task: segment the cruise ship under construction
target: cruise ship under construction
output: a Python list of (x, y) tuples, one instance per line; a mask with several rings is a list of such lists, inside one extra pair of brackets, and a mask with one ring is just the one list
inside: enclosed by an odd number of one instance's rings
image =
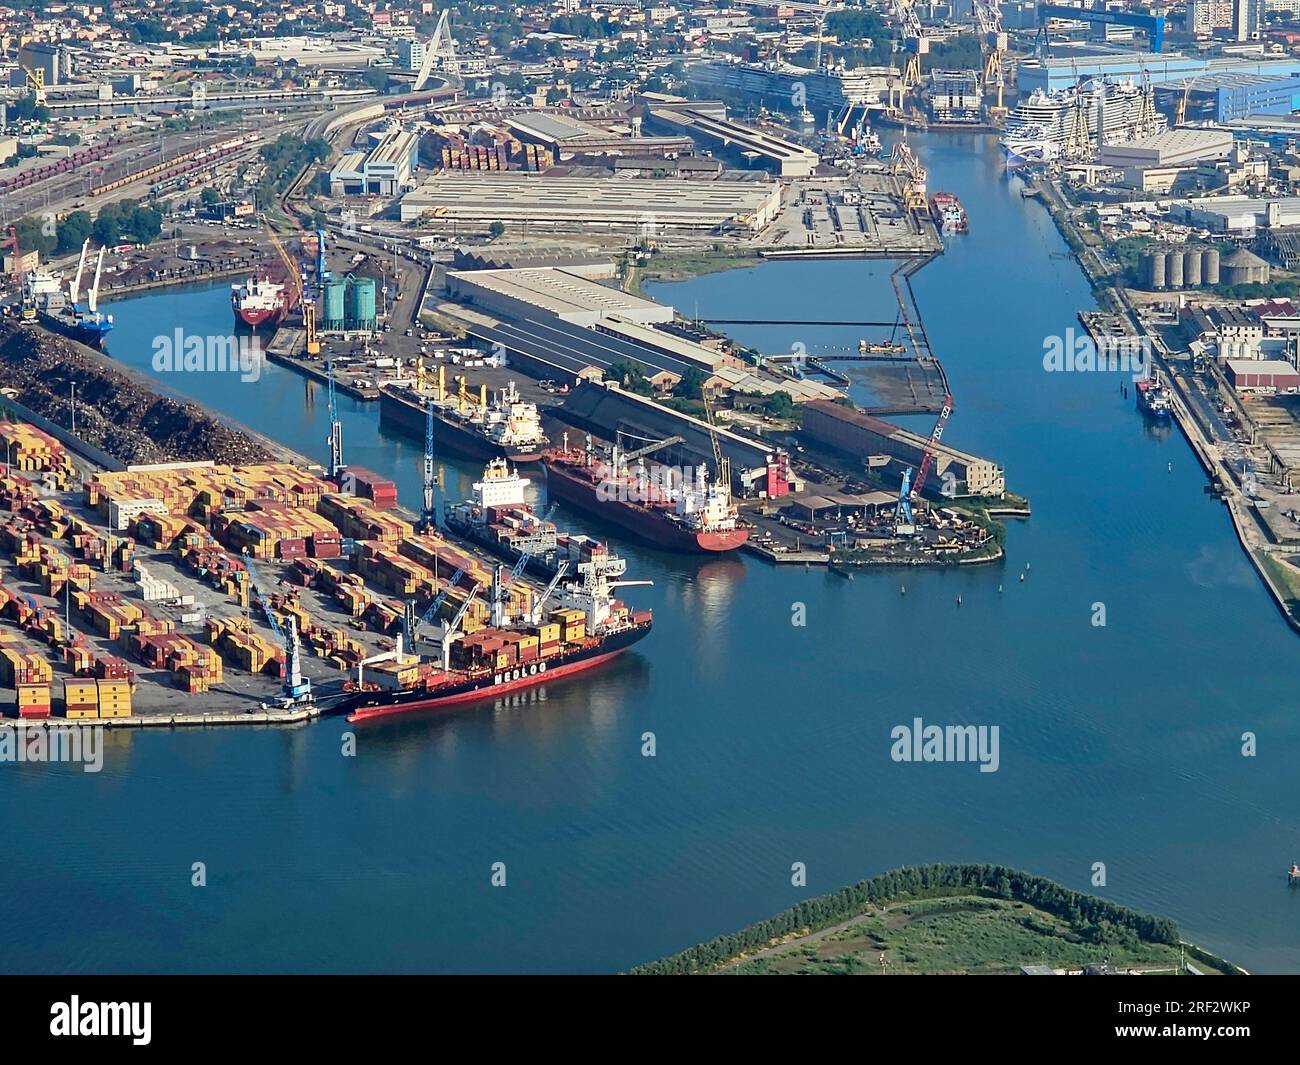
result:
[(1087, 159), (1102, 145), (1125, 143), (1161, 132), (1166, 127), (1166, 118), (1155, 110), (1151, 88), (1128, 80), (1117, 81), (1105, 78), (1092, 78), (1067, 89), (1053, 92), (1037, 89), (1021, 100), (1009, 116), (1000, 143), (1009, 165), (1049, 162), (1058, 159)]

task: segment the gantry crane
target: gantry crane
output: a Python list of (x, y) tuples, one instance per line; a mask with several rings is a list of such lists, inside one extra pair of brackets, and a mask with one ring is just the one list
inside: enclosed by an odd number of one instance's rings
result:
[(899, 140), (893, 146), (890, 157), (891, 171), (896, 177), (902, 178), (902, 192), (905, 205), (912, 212), (924, 212), (928, 210), (926, 194), (928, 176), (926, 169), (919, 161), (906, 140)]
[[(264, 216), (263, 221), (270, 241), (283, 265), (302, 312), (305, 337), (305, 350), (308, 355), (314, 357), (320, 354), (321, 347), (317, 332), (316, 311), (315, 299), (307, 294), (304, 288), (301, 271), (267, 221)], [(322, 240), (318, 261), (318, 265), (323, 262), (323, 234), (318, 230), (318, 239)]]
[(330, 431), (327, 442), (329, 448), (328, 477), (336, 480), (345, 468), (343, 457), (342, 425), (338, 413), (333, 361), (331, 356), (327, 361), (327, 405)]
[(913, 470), (910, 466), (904, 471), (895, 508), (895, 534), (910, 533), (915, 531), (914, 515), (910, 498)]
[(922, 57), (928, 54), (929, 42), (925, 35), (914, 6), (914, 0), (892, 0), (894, 10), (903, 30), (904, 46), (907, 56), (904, 65), (896, 104), (890, 95), (889, 110), (896, 114), (902, 112), (905, 97), (922, 79)]
[(1008, 47), (1008, 37), (1003, 28), (1000, 8), (994, 0), (973, 0), (973, 11), (981, 37), (981, 45), (984, 51), (984, 86), (986, 93), (991, 86), (996, 90), (996, 100), (990, 110), (997, 116), (1006, 111), (1003, 100), (1005, 83), (1004, 56)]
[(47, 102), (47, 98), (45, 82), (45, 73), (43, 68), (32, 69), (24, 66), (22, 68), (25, 84), (32, 89), (34, 103), (38, 106), (44, 106)]

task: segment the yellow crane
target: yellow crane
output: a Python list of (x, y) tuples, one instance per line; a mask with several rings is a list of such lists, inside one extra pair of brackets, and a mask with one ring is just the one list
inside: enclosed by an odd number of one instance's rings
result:
[(1189, 101), (1190, 93), (1194, 87), (1199, 75), (1193, 75), (1188, 81), (1176, 107), (1175, 120), (1175, 126), (1181, 126), (1185, 123), (1187, 106)]
[(35, 105), (44, 106), (47, 100), (43, 68), (32, 69), (24, 66), (22, 67), (25, 83), (32, 89)]
[(287, 277), (296, 294), (297, 301), (301, 307), (305, 336), (305, 352), (310, 356), (318, 356), (322, 350), (317, 332), (315, 303), (305, 295), (300, 270), (268, 222), (264, 217), (263, 222), (270, 241), (285, 268)]

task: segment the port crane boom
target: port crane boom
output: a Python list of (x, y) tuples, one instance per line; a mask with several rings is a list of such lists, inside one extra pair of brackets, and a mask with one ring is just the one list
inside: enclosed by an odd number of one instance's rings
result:
[(302, 675), (300, 644), (296, 620), (292, 615), (288, 615), (287, 626), (281, 624), (264, 593), (251, 557), (246, 554), (243, 559), (258, 603), (286, 653), (286, 674), (283, 686), (284, 697), (292, 701), (305, 701), (310, 699), (312, 692), (310, 680)]
[(463, 565), (454, 572), (443, 589), (438, 592), (420, 617), (414, 617), (414, 603), (407, 603), (407, 616), (405, 620), (405, 625), (407, 640), (413, 651), (418, 633), (437, 613), (447, 598), (451, 590), (465, 573)]
[(921, 464), (913, 488), (913, 494), (920, 499), (927, 479), (934, 462), (936, 449), (939, 444), (947, 422), (953, 410), (953, 402), (951, 394), (947, 394), (934, 428), (925, 446)]
[(459, 626), (469, 609), (479, 590), (480, 586), (476, 581), (461, 606), (450, 622), (444, 624), (441, 645), (441, 656), (443, 672), (450, 671), (450, 659), (451, 647), (457, 633)]
[(567, 560), (560, 560), (555, 574), (535, 603), (529, 614), (529, 623), (535, 625), (540, 623), (543, 605), (547, 602), (568, 570), (569, 564)]

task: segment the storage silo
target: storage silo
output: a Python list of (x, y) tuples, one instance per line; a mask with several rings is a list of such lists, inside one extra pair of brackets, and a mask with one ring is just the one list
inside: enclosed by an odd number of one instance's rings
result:
[(1184, 282), (1186, 288), (1199, 288), (1202, 283), (1202, 251), (1195, 247), (1189, 247), (1183, 254)]
[(347, 286), (346, 282), (342, 280), (332, 280), (325, 283), (324, 288), (324, 307), (321, 326), (329, 330), (342, 330), (345, 326), (345, 298)]
[(1174, 250), (1167, 255), (1166, 269), (1167, 281), (1169, 289), (1180, 289), (1184, 287), (1184, 257), (1180, 251)]
[(1220, 284), (1220, 251), (1216, 248), (1207, 248), (1203, 254), (1203, 267), (1202, 271), (1203, 283), (1208, 286)]
[(1163, 290), (1166, 286), (1166, 277), (1165, 254), (1156, 248), (1146, 252), (1146, 264), (1148, 287), (1153, 290)]
[(347, 329), (374, 330), (377, 326), (376, 303), (376, 281), (372, 278), (363, 277), (351, 279), (348, 289), (347, 314), (346, 312)]

